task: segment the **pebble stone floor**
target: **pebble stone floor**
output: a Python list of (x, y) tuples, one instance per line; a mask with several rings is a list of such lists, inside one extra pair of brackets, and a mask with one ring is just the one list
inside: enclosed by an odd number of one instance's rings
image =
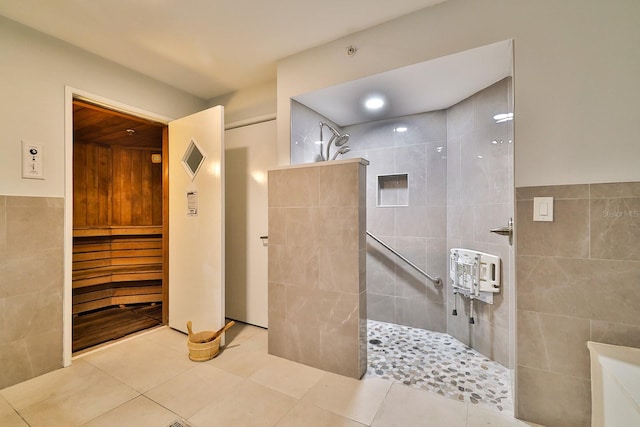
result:
[(447, 334), (377, 321), (368, 320), (368, 364), (367, 375), (380, 377), (422, 389), (432, 391), (447, 397), (492, 409), (509, 413), (513, 412), (510, 375), (509, 370), (498, 363), (491, 360)]

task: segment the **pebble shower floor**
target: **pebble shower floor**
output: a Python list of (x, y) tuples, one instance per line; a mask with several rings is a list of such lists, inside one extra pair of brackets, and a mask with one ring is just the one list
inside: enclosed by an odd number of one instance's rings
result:
[(380, 377), (422, 389), (429, 390), (450, 398), (479, 405), (491, 409), (513, 413), (513, 405), (509, 370), (498, 363), (491, 360), (447, 334), (371, 320), (368, 320), (368, 364), (367, 375)]

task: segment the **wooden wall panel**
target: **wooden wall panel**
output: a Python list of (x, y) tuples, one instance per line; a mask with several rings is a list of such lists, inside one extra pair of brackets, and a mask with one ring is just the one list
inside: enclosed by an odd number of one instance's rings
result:
[[(151, 191), (152, 195), (152, 213), (151, 224), (156, 225), (163, 224), (163, 166), (160, 162), (156, 164), (151, 164), (151, 169), (152, 179), (151, 177), (152, 187)], [(155, 154), (161, 154), (160, 152)]]
[(115, 222), (116, 218), (114, 218), (114, 225), (132, 225), (131, 204), (132, 193), (131, 182), (132, 165), (131, 158), (131, 150), (127, 150), (120, 147), (113, 147), (113, 162), (120, 165), (120, 175), (114, 174), (114, 197), (119, 198), (120, 212), (114, 212), (117, 216), (117, 222)]
[(151, 157), (152, 150), (85, 143), (75, 143), (74, 148), (74, 227), (137, 226), (162, 225), (162, 164), (152, 164)]
[(143, 213), (143, 200), (151, 194), (145, 194), (142, 176), (145, 165), (142, 158), (143, 151), (139, 150), (130, 150), (131, 160), (131, 167), (130, 184), (129, 186), (131, 190), (130, 198), (131, 206), (131, 224), (144, 224)]
[(74, 159), (73, 162), (74, 166), (73, 175), (73, 188), (74, 194), (73, 207), (73, 219), (74, 227), (83, 227), (87, 226), (87, 214), (86, 210), (87, 206), (87, 189), (86, 191), (87, 180), (86, 176), (88, 168), (86, 158), (87, 144), (74, 144), (73, 155)]
[(99, 225), (99, 208), (98, 204), (99, 198), (99, 179), (98, 146), (89, 143), (86, 150), (86, 163), (87, 167), (86, 172), (87, 215), (87, 219), (86, 221), (88, 226), (95, 226)]
[(112, 211), (111, 207), (112, 201), (112, 159), (110, 147), (100, 145), (98, 149), (98, 210), (98, 218), (97, 225), (112, 224)]

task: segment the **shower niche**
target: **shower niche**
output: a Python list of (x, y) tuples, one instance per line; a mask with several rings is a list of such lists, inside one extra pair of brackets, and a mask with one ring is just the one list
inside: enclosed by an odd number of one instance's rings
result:
[(409, 206), (409, 188), (408, 183), (409, 177), (408, 173), (402, 173), (398, 174), (377, 175), (377, 207), (394, 207)]

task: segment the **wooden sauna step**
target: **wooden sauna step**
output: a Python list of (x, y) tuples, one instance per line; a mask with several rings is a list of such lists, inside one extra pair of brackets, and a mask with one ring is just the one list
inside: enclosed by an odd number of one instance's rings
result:
[(162, 302), (162, 287), (160, 282), (150, 282), (150, 284), (134, 286), (109, 287), (99, 286), (81, 289), (75, 292), (72, 298), (72, 313), (76, 314), (103, 308), (112, 306), (132, 304)]
[(162, 324), (162, 304), (148, 305), (150, 304), (121, 307), (113, 307), (87, 313), (74, 317), (72, 337), (72, 350), (76, 352), (93, 346), (124, 337), (130, 334)]
[(163, 226), (110, 226), (108, 227), (98, 227), (74, 228), (73, 233), (73, 237), (85, 237), (108, 236), (124, 236), (131, 235), (129, 236), (142, 235), (162, 235), (163, 231)]
[(111, 283), (144, 281), (149, 280), (162, 280), (163, 270), (163, 264), (162, 233), (162, 227), (154, 226), (106, 227), (74, 229), (74, 236), (72, 286), (75, 289)]

